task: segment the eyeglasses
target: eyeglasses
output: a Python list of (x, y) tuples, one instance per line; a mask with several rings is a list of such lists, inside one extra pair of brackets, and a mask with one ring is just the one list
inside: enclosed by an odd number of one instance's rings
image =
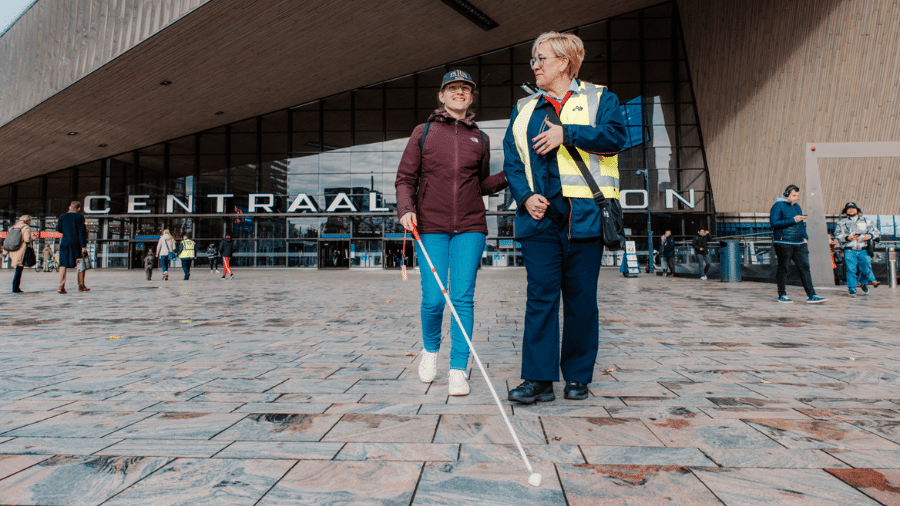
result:
[(547, 57), (543, 56), (539, 56), (536, 58), (532, 58), (530, 61), (530, 65), (533, 69), (537, 65), (538, 68), (542, 68), (544, 64), (547, 59), (558, 58), (562, 58), (559, 56), (553, 56)]
[(465, 85), (456, 85), (452, 84), (445, 87), (444, 91), (452, 93), (456, 93), (458, 92), (464, 94), (462, 95), (467, 95), (471, 94), (473, 90), (472, 87)]

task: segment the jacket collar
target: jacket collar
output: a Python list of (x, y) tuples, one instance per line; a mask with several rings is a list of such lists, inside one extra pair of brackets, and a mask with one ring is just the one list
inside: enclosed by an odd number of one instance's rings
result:
[[(429, 122), (439, 122), (447, 124), (451, 124), (457, 120), (447, 111), (439, 108), (434, 111), (427, 120)], [(469, 111), (464, 119), (458, 121), (458, 122), (466, 125), (471, 128), (476, 126), (474, 119), (475, 115), (473, 112)]]

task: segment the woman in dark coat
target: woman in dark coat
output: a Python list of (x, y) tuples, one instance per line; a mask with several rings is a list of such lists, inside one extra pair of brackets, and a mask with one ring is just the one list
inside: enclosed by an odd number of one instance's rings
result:
[(70, 204), (68, 211), (59, 217), (55, 231), (62, 233), (59, 249), (59, 280), (58, 293), (65, 294), (66, 272), (68, 268), (75, 268), (78, 261), (86, 251), (88, 236), (84, 216), (80, 213), (81, 203), (73, 200)]

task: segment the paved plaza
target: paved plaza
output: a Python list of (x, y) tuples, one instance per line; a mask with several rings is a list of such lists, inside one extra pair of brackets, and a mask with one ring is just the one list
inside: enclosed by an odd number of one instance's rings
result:
[[(54, 274), (25, 272), (22, 295), (8, 294), (12, 271), (0, 271), (0, 505), (299, 505), (316, 504), (713, 505), (821, 505), (900, 504), (900, 294), (884, 285), (850, 301), (844, 289), (820, 289), (830, 300), (822, 305), (778, 304), (774, 285), (641, 276), (625, 279), (611, 267), (601, 272), (601, 344), (589, 399), (565, 401), (558, 383), (556, 402), (514, 406), (504, 398), (518, 384), (526, 273), (520, 269), (482, 269), (476, 294), (475, 345), (542, 483), (538, 488), (527, 485), (528, 474), (477, 366), (471, 360), (470, 396), (447, 396), (447, 336), (433, 385), (418, 380), (420, 284), (417, 272), (404, 283), (397, 271), (238, 270), (234, 280), (222, 280), (201, 266), (189, 280), (145, 281), (142, 271), (89, 271), (89, 293), (56, 294)], [(803, 301), (801, 288), (789, 286), (789, 295)]]

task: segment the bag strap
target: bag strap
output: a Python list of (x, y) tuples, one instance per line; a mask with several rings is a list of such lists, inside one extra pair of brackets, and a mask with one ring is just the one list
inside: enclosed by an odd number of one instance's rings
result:
[[(424, 158), (424, 147), (425, 139), (430, 127), (431, 122), (426, 122), (424, 125), (422, 135), (419, 142), (420, 152), (420, 158)], [(485, 136), (484, 132), (479, 129), (480, 134), (482, 142), (481, 141), (482, 149), (481, 157), (483, 160), (486, 150)]]
[[(574, 146), (570, 145), (564, 145), (568, 152), (575, 162), (580, 171), (592, 194), (592, 198), (598, 205), (602, 207), (606, 205), (606, 198), (598, 186), (595, 180), (590, 173), (588, 168)], [(547, 104), (548, 115), (553, 123), (562, 126), (562, 122), (558, 114), (552, 104)]]

